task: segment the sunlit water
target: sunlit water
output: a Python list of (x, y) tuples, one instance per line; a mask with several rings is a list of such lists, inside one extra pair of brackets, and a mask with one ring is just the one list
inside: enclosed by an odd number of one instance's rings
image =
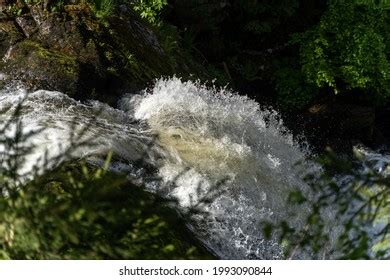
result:
[[(275, 238), (265, 239), (262, 232), (264, 221), (276, 222), (288, 218), (292, 225), (302, 228), (306, 211), (294, 209), (286, 204), (286, 196), (295, 188), (308, 192), (307, 187), (300, 177), (304, 170), (316, 167), (305, 159), (308, 152), (301, 143), (297, 145), (274, 111), (260, 108), (259, 103), (226, 90), (211, 89), (193, 82), (183, 82), (176, 78), (157, 81), (153, 88), (137, 95), (127, 95), (121, 100), (117, 110), (95, 100), (85, 105), (59, 92), (39, 91), (28, 94), (21, 89), (4, 91), (0, 94), (1, 121), (5, 123), (14, 113), (19, 102), (23, 101), (20, 114), (21, 126), (24, 133), (36, 131), (35, 135), (29, 139), (29, 144), (36, 148), (26, 156), (26, 161), (20, 168), (21, 177), (31, 171), (34, 165), (40, 170), (51, 167), (69, 158), (97, 158), (111, 150), (123, 161), (113, 164), (112, 168), (129, 174), (130, 179), (141, 181), (149, 191), (178, 199), (181, 211), (195, 208), (204, 212), (194, 215), (189, 226), (197, 237), (211, 250), (220, 257), (226, 259), (236, 258), (241, 259), (259, 258), (274, 259), (282, 258), (282, 248)], [(153, 167), (154, 174), (145, 173), (135, 162), (141, 162)], [(10, 137), (17, 130), (14, 124), (6, 131)], [(297, 254), (298, 259), (310, 257)], [(69, 154), (62, 156), (69, 149)]]

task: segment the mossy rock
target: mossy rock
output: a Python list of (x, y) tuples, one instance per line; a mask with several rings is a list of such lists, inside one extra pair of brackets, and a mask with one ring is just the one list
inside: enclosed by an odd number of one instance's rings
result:
[[(9, 15), (8, 19), (0, 22), (0, 57), (3, 61), (0, 65), (0, 72), (7, 76), (9, 80), (17, 80), (25, 85), (30, 90), (42, 89), (57, 90), (79, 99), (97, 99), (114, 105), (121, 95), (128, 91), (136, 91), (143, 88), (156, 78), (163, 76), (170, 76), (175, 74), (186, 77), (193, 73), (202, 73), (203, 67), (194, 67), (195, 63), (191, 63), (177, 50), (169, 54), (161, 43), (156, 30), (134, 13), (130, 6), (118, 5), (111, 16), (104, 19), (97, 17), (89, 5), (74, 0), (72, 5), (66, 5), (60, 10), (54, 12), (47, 9), (41, 4), (26, 4), (21, 14)], [(13, 32), (2, 31), (9, 29)]]
[(78, 81), (80, 73), (80, 66), (74, 57), (66, 55), (61, 52), (44, 48), (40, 43), (28, 40), (24, 40), (14, 45), (7, 59), (1, 64), (0, 64), (8, 75), (10, 77), (24, 83), (28, 88), (38, 88), (42, 87), (51, 90), (61, 90), (70, 94), (76, 93), (78, 89)]
[(12, 21), (5, 21), (1, 22), (0, 20), (0, 55), (3, 59), (9, 49), (9, 48), (17, 42), (21, 40), (23, 37), (18, 30), (15, 25)]

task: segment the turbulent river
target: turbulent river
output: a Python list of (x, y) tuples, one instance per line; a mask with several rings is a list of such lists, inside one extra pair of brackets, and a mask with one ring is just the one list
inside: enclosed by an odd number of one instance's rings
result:
[[(275, 238), (265, 239), (262, 232), (263, 223), (270, 220), (276, 222), (288, 218), (294, 226), (302, 228), (306, 213), (305, 209), (296, 210), (286, 204), (287, 195), (295, 188), (308, 192), (308, 188), (300, 176), (309, 169), (317, 167), (306, 159), (310, 152), (303, 143), (296, 144), (274, 110), (263, 109), (254, 101), (226, 90), (209, 88), (193, 82), (183, 82), (177, 78), (156, 81), (154, 87), (139, 94), (128, 94), (121, 99), (116, 109), (97, 101), (81, 103), (59, 92), (39, 91), (27, 94), (23, 89), (3, 90), (0, 95), (1, 122), (5, 122), (13, 115), (21, 102), (19, 116), (21, 123), (19, 127), (25, 134), (34, 131), (34, 135), (29, 138), (28, 145), (34, 145), (33, 151), (26, 156), (26, 161), (19, 169), (20, 177), (27, 176), (35, 166), (42, 170), (70, 158), (86, 158), (98, 164), (108, 151), (113, 151), (116, 156), (111, 168), (120, 172), (128, 172), (129, 179), (144, 185), (149, 191), (178, 200), (180, 212), (195, 208), (202, 211), (194, 215), (188, 226), (201, 241), (221, 259), (275, 259), (282, 258), (282, 248)], [(373, 161), (378, 160), (378, 169), (389, 163), (390, 159), (378, 154), (372, 154)], [(18, 126), (12, 125), (6, 130), (9, 135), (14, 134)]]

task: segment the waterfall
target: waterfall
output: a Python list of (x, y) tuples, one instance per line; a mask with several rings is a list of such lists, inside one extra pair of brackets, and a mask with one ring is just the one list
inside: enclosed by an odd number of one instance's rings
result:
[[(178, 199), (180, 212), (195, 207), (202, 211), (194, 214), (188, 226), (207, 247), (223, 259), (279, 259), (283, 257), (283, 249), (276, 237), (269, 239), (264, 238), (262, 228), (264, 221), (278, 222), (287, 219), (296, 227), (302, 227), (306, 216), (306, 209), (297, 209), (286, 204), (286, 198), (292, 190), (297, 189), (308, 192), (308, 187), (301, 178), (301, 173), (317, 166), (305, 159), (309, 152), (305, 145), (296, 143), (274, 110), (262, 108), (255, 101), (227, 90), (208, 87), (196, 82), (185, 82), (175, 78), (157, 80), (153, 87), (137, 94), (127, 94), (119, 101), (118, 110), (98, 101), (79, 102), (62, 93), (43, 90), (29, 93), (20, 88), (3, 90), (0, 94), (0, 117), (3, 124), (13, 116), (21, 103), (19, 115), (20, 126), (24, 134), (35, 132), (25, 145), (33, 147), (19, 171), (20, 175), (27, 178), (34, 166), (42, 171), (71, 158), (84, 158), (98, 162), (110, 150), (121, 161), (112, 163), (113, 170), (129, 173), (129, 180), (140, 180), (147, 190), (168, 197)], [(151, 175), (141, 171), (134, 163), (140, 161), (154, 168)], [(6, 133), (11, 137), (18, 127), (14, 124), (7, 128)], [(55, 164), (50, 165), (50, 159), (56, 159)], [(0, 151), (4, 151), (5, 146), (0, 146)], [(298, 258), (309, 257), (298, 254)]]

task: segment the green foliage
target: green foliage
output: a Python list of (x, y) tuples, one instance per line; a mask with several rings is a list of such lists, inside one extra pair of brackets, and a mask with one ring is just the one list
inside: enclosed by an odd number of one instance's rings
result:
[(318, 91), (313, 85), (307, 83), (304, 76), (300, 70), (292, 66), (297, 63), (295, 63), (288, 60), (283, 66), (279, 66), (279, 69), (275, 73), (275, 85), (277, 93), (277, 98), (278, 104), (282, 109), (286, 111), (296, 110), (302, 109), (313, 100), (316, 95), (315, 93)]
[(382, 96), (390, 96), (390, 65), (387, 51), (389, 46), (386, 46), (386, 26), (385, 22), (389, 20), (388, 12), (380, 7), (358, 4), (351, 2), (341, 3), (337, 1), (332, 1), (328, 9), (317, 26), (303, 35), (301, 42), (301, 54), (302, 70), (309, 83), (315, 84), (318, 88), (329, 87), (336, 93), (354, 90), (360, 90)]
[(141, 17), (144, 18), (153, 24), (157, 24), (161, 21), (159, 21), (159, 16), (163, 8), (168, 4), (168, 0), (133, 0), (132, 3), (133, 9), (140, 14)]
[(54, 12), (61, 11), (66, 3), (66, 0), (56, 0), (58, 1), (54, 1), (50, 7), (50, 10)]
[(373, 103), (390, 97), (390, 68), (389, 59), (390, 47), (389, 8), (388, 1), (317, 1), (296, 0), (274, 1), (218, 1), (172, 0), (164, 15), (167, 21), (177, 27), (187, 49), (204, 63), (212, 76), (224, 83), (228, 82), (235, 88), (252, 96), (261, 95), (271, 96), (281, 108), (288, 110), (304, 109), (312, 100), (331, 91), (336, 93), (357, 92), (365, 104), (367, 100)]
[[(36, 4), (40, 4), (44, 2), (43, 0), (23, 0), (19, 2), (22, 2), (24, 4), (29, 4), (33, 5)], [(63, 0), (56, 0), (58, 1), (54, 1), (57, 2), (63, 2)]]
[(101, 19), (105, 19), (109, 17), (113, 14), (115, 7), (114, 1), (112, 0), (88, 0), (91, 2), (93, 11), (94, 11), (96, 17)]
[[(306, 175), (306, 180), (313, 193), (304, 193), (300, 191), (292, 192), (289, 197), (289, 204), (300, 205), (308, 210), (306, 226), (298, 229), (290, 225), (288, 219), (277, 224), (269, 223), (265, 226), (264, 231), (268, 237), (273, 232), (280, 234), (280, 240), (285, 246), (286, 258), (295, 258), (297, 251), (306, 252), (312, 257), (321, 258), (335, 257), (341, 259), (390, 259), (390, 167), (385, 171), (380, 172), (372, 166), (367, 166), (367, 170), (363, 172), (355, 163), (364, 161), (364, 156), (357, 151), (354, 162), (336, 156), (332, 151), (318, 160), (323, 169), (320, 173), (314, 172)], [(343, 183), (340, 178), (344, 178)]]
[(159, 18), (160, 14), (164, 7), (168, 4), (168, 0), (124, 0), (120, 1), (108, 0), (88, 0), (92, 5), (93, 10), (96, 16), (99, 18), (105, 19), (113, 15), (115, 9), (119, 4), (127, 5), (131, 6), (135, 12), (137, 12), (141, 17), (145, 19), (150, 23), (155, 25), (159, 25), (161, 23)]
[(7, 6), (7, 13), (13, 16), (19, 16), (23, 14), (24, 10), (23, 8), (16, 5), (17, 4), (12, 4)]
[(162, 203), (137, 187), (127, 183), (124, 177), (111, 175), (105, 169), (88, 167), (84, 164), (63, 166), (23, 186), (11, 196), (0, 198), (0, 234), (3, 238), (0, 243), (0, 258), (5, 259), (181, 259), (204, 258), (198, 249), (187, 242), (182, 240), (185, 233), (183, 224), (180, 232), (180, 222), (173, 211), (162, 205)]

